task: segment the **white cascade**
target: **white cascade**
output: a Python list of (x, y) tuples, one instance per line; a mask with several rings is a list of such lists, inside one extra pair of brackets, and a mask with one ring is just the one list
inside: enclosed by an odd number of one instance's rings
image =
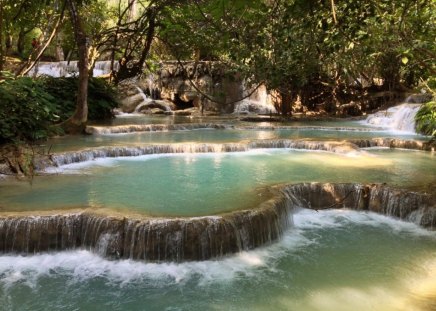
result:
[[(28, 76), (41, 76), (43, 75), (55, 77), (69, 77), (78, 75), (78, 68), (77, 61), (69, 61), (71, 62), (63, 61), (58, 62), (41, 62), (36, 65), (33, 69), (29, 71)], [(97, 61), (94, 68), (93, 72), (93, 76), (96, 77), (108, 74), (110, 73), (110, 61)], [(118, 70), (119, 65), (117, 61), (114, 64), (114, 70)]]
[(371, 125), (386, 128), (393, 130), (406, 132), (415, 133), (415, 116), (419, 109), (422, 104), (411, 104), (406, 103), (399, 105), (395, 106), (383, 111), (380, 111), (374, 114), (369, 115), (364, 123)]
[(137, 87), (135, 88), (138, 90), (138, 94), (142, 97), (142, 102), (135, 108), (134, 113), (136, 113), (140, 112), (141, 108), (148, 106), (151, 104), (152, 104), (153, 100), (152, 99), (147, 97), (145, 93), (143, 92), (141, 88)]
[[(247, 98), (235, 104), (234, 113), (249, 113), (268, 114), (273, 113), (273, 114), (277, 113), (276, 109), (272, 103), (269, 95), (264, 85), (261, 85), (256, 91)], [(245, 90), (244, 93), (245, 93), (249, 90)]]

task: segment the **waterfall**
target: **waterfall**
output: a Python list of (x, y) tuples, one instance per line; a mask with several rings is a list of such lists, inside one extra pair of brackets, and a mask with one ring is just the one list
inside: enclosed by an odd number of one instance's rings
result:
[(422, 141), (410, 140), (405, 140), (389, 138), (374, 138), (370, 139), (349, 140), (349, 142), (354, 144), (361, 148), (383, 147), (386, 148), (399, 148), (403, 149), (422, 150), (431, 151), (433, 147), (432, 147), (431, 143)]
[[(140, 112), (141, 108), (149, 106), (151, 106), (149, 105), (155, 102), (150, 98), (148, 98), (142, 90), (142, 89), (136, 86), (137, 91), (138, 89), (138, 94), (141, 96), (142, 100), (142, 102), (137, 106), (136, 107), (133, 112), (136, 113)], [(167, 111), (166, 108), (165, 111)], [(170, 109), (169, 111), (171, 111)]]
[(281, 237), (288, 226), (289, 212), (289, 206), (282, 197), (265, 202), (255, 209), (230, 213), (219, 216), (184, 218), (156, 219), (152, 218), (117, 217), (87, 212), (72, 214), (45, 216), (0, 216), (0, 252), (26, 254), (83, 248), (93, 251), (105, 257), (153, 261), (157, 262), (166, 261), (176, 262), (220, 258), (226, 255), (255, 248), (259, 246), (271, 243)]
[(174, 131), (181, 131), (201, 129), (234, 129), (235, 127), (231, 125), (212, 123), (192, 123), (188, 124), (132, 124), (116, 126), (86, 126), (86, 133), (99, 135), (108, 134), (133, 133), (136, 132), (151, 132)]
[(405, 103), (388, 109), (384, 111), (380, 111), (367, 117), (366, 122), (367, 124), (382, 127), (405, 132), (415, 133), (415, 122), (414, 118), (419, 109), (421, 105), (419, 104), (409, 104)]
[[(242, 113), (245, 114), (249, 113), (268, 114), (276, 114), (277, 110), (271, 102), (270, 96), (269, 96), (265, 86), (261, 85), (247, 98), (242, 100), (235, 104), (234, 113), (238, 114)], [(249, 91), (244, 88), (243, 94), (246, 95)]]
[(369, 211), (398, 218), (431, 229), (436, 229), (436, 208), (434, 195), (391, 188), (387, 186), (378, 184), (372, 184), (366, 185), (362, 184), (342, 183), (302, 183), (304, 184), (291, 185), (285, 186), (282, 191), (294, 207), (300, 207), (314, 209), (348, 208), (355, 210)]
[(99, 212), (87, 211), (36, 216), (29, 216), (24, 213), (16, 215), (0, 215), (0, 252), (26, 254), (84, 248), (105, 257), (163, 262), (177, 262), (218, 258), (238, 252), (269, 244), (279, 239), (292, 223), (292, 213), (296, 208), (325, 209), (335, 209), (346, 208), (364, 211), (370, 211), (412, 222), (430, 229), (436, 228), (436, 209), (434, 195), (395, 189), (380, 184), (326, 183), (304, 183), (291, 185), (277, 186), (271, 189), (273, 197), (256, 208), (228, 213), (215, 216), (181, 218), (156, 218), (134, 215), (114, 216)]
[(157, 108), (161, 109), (166, 112), (170, 112), (174, 110), (176, 108), (174, 103), (170, 102), (171, 101), (159, 100), (154, 100), (148, 97), (145, 94), (142, 90), (142, 89), (137, 86), (136, 87), (138, 93), (141, 97), (142, 98), (142, 102), (137, 105), (133, 112), (136, 113), (140, 112), (142, 108)]
[[(77, 61), (62, 61), (58, 62), (42, 62), (38, 63), (35, 67), (30, 70), (28, 74), (30, 76), (38, 76), (45, 75), (55, 77), (69, 77), (78, 75), (78, 68)], [(110, 73), (110, 69), (111, 61), (96, 61), (93, 73), (93, 76), (96, 77)], [(114, 70), (118, 70), (119, 63), (115, 61), (114, 66)]]
[(264, 130), (268, 131), (279, 130), (303, 130), (334, 131), (367, 132), (374, 132), (373, 129), (364, 128), (342, 127), (309, 126), (302, 126), (270, 125), (266, 126), (262, 125), (254, 126), (237, 126), (228, 124), (212, 123), (190, 123), (186, 124), (133, 124), (114, 126), (87, 126), (85, 131), (89, 134), (99, 135), (108, 134), (133, 133), (134, 132), (177, 131), (181, 131), (201, 129), (229, 129), (252, 130)]
[[(111, 72), (110, 67), (111, 69), (111, 61), (96, 61), (95, 64), (93, 72), (93, 76), (96, 77), (109, 74)], [(119, 67), (119, 63), (115, 61), (114, 64), (114, 70), (117, 71), (118, 71)]]
[(366, 153), (361, 148), (379, 147), (390, 148), (399, 148), (417, 150), (431, 150), (432, 145), (426, 142), (422, 142), (410, 140), (402, 140), (386, 138), (375, 138), (373, 139), (351, 140), (348, 142), (344, 141), (340, 142), (334, 141), (312, 141), (280, 139), (270, 140), (261, 140), (249, 142), (215, 144), (211, 143), (195, 143), (165, 144), (138, 146), (124, 146), (102, 147), (77, 151), (58, 153), (53, 154), (49, 156), (40, 156), (34, 159), (34, 164), (36, 171), (50, 173), (54, 167), (95, 160), (101, 158), (131, 157), (147, 155), (166, 154), (201, 153), (213, 153), (244, 152), (255, 149), (281, 149), (312, 150), (330, 152), (347, 156), (352, 156)]
[[(361, 152), (357, 146), (353, 144), (345, 142), (327, 141), (305, 141), (281, 139), (275, 140), (263, 140), (246, 143), (228, 143), (220, 144), (198, 143), (168, 144), (125, 147), (116, 146), (110, 147), (101, 147), (93, 149), (53, 154), (50, 158), (52, 165), (59, 166), (75, 163), (90, 161), (100, 158), (130, 157), (155, 154), (171, 154), (194, 153), (215, 153), (238, 152), (243, 152), (255, 149), (279, 149), (317, 150), (330, 152), (347, 155), (353, 155)], [(37, 161), (35, 162), (37, 169), (42, 169), (47, 163), (43, 161), (40, 168)]]

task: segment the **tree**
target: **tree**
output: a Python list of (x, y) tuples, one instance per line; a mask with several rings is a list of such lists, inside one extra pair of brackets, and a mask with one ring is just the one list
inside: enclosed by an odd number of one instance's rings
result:
[(75, 41), (78, 48), (78, 62), (79, 78), (75, 112), (68, 120), (63, 123), (62, 127), (69, 133), (75, 133), (83, 131), (87, 121), (88, 113), (88, 105), (87, 98), (88, 94), (89, 72), (88, 64), (89, 64), (88, 54), (89, 44), (89, 39), (85, 31), (78, 8), (78, 3), (74, 0), (66, 0), (68, 7), (73, 28)]
[(318, 103), (324, 103), (327, 109), (334, 111), (352, 96), (358, 98), (364, 94), (364, 88), (371, 85), (377, 79), (382, 79), (384, 90), (401, 91), (403, 86), (411, 85), (434, 74), (435, 44), (434, 46), (436, 3), (428, 0), (389, 1), (383, 0), (362, 2), (357, 0), (341, 1), (312, 0), (240, 1), (215, 0), (211, 1), (191, 1), (188, 6), (172, 7), (162, 35), (176, 55), (188, 57), (193, 48), (202, 49), (204, 55), (211, 55), (217, 60), (228, 65), (231, 71), (237, 72), (247, 81), (264, 82), (268, 89), (278, 91), (282, 96), (281, 110), (285, 115), (291, 111), (290, 106), (296, 97), (300, 96), (306, 105), (313, 107)]
[(4, 11), (4, 5), (3, 0), (0, 0), (0, 78), (1, 76), (1, 71), (3, 71), (4, 57), (3, 36), (3, 31), (4, 17), (3, 19)]
[(64, 18), (65, 1), (60, 1), (56, 0), (52, 2), (50, 0), (49, 2), (42, 4), (50, 7), (50, 13), (48, 16), (47, 22), (45, 26), (41, 28), (42, 32), (38, 39), (38, 45), (34, 47), (29, 56), (26, 62), (20, 67), (16, 73), (16, 76), (25, 76), (37, 63), (43, 55), (45, 51), (51, 43), (53, 39), (56, 35), (61, 25)]

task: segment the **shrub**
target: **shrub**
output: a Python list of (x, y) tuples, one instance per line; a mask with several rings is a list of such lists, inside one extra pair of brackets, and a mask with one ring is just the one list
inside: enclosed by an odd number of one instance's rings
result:
[[(57, 113), (59, 114), (61, 121), (63, 121), (69, 118), (75, 110), (76, 102), (76, 97), (78, 85), (78, 79), (74, 77), (62, 78), (45, 77), (40, 79), (42, 80), (44, 89), (55, 98), (55, 104), (57, 107)], [(113, 117), (112, 109), (118, 106), (115, 99), (116, 94), (112, 86), (103, 79), (95, 78), (90, 78), (88, 92), (88, 118), (91, 120), (99, 120)]]
[[(25, 77), (16, 79), (9, 78), (0, 83), (0, 144), (22, 141), (28, 142), (47, 138), (55, 129), (54, 124), (66, 120), (73, 114), (76, 104), (76, 96), (78, 84), (78, 78), (58, 78), (46, 77), (35, 79)], [(112, 109), (118, 105), (115, 99), (116, 94), (113, 88), (103, 79), (91, 78), (89, 82), (88, 100), (89, 120), (98, 120), (112, 117)]]
[(53, 129), (52, 124), (60, 119), (56, 113), (56, 108), (53, 96), (45, 91), (40, 81), (25, 77), (14, 80), (6, 80), (0, 83), (0, 144), (21, 141), (33, 141), (47, 137)]
[(426, 135), (430, 135), (434, 137), (436, 136), (436, 101), (432, 101), (422, 105), (415, 118), (416, 124), (416, 128), (417, 132)]

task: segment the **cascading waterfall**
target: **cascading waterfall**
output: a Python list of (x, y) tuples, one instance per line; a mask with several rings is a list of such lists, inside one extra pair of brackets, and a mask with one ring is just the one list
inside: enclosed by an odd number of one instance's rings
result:
[[(142, 89), (138, 87), (135, 88), (138, 90), (138, 94), (142, 97), (142, 102), (134, 109), (134, 113), (138, 113), (139, 112), (143, 109), (153, 105), (156, 106), (156, 104), (154, 100), (146, 96)], [(171, 107), (167, 106), (164, 106), (160, 105), (159, 107), (163, 109), (165, 111), (171, 111)]]
[(380, 111), (374, 114), (368, 116), (365, 122), (370, 125), (379, 126), (379, 127), (388, 128), (394, 130), (415, 133), (415, 122), (414, 118), (419, 109), (421, 105), (419, 104), (411, 104), (405, 103), (388, 109), (384, 111)]
[(0, 216), (0, 252), (28, 254), (82, 248), (88, 249), (106, 257), (162, 262), (173, 261), (178, 262), (216, 258), (271, 243), (279, 239), (292, 222), (292, 213), (296, 208), (325, 209), (347, 208), (364, 211), (370, 211), (412, 222), (430, 229), (436, 228), (436, 207), (433, 195), (389, 188), (385, 185), (375, 184), (368, 185), (360, 184), (304, 183), (274, 187), (271, 191), (275, 197), (250, 210), (245, 210), (214, 216), (183, 218), (155, 218), (135, 216), (108, 216), (104, 214), (88, 211), (41, 216), (12, 215)]
[(262, 140), (245, 143), (228, 143), (220, 144), (194, 143), (151, 145), (126, 147), (102, 147), (94, 149), (71, 152), (60, 153), (51, 155), (49, 160), (45, 158), (35, 163), (37, 169), (42, 170), (46, 167), (51, 165), (58, 166), (94, 160), (100, 158), (129, 157), (156, 154), (206, 153), (243, 152), (254, 149), (273, 149), (284, 148), (304, 150), (315, 150), (326, 151), (341, 154), (350, 155), (362, 152), (356, 145), (347, 142), (325, 141), (305, 141), (281, 139), (275, 140)]
[(434, 195), (391, 188), (384, 185), (376, 184), (365, 185), (361, 184), (339, 183), (305, 183), (301, 184), (285, 186), (283, 192), (292, 205), (310, 209), (341, 208), (347, 208), (355, 210), (369, 211), (398, 218), (431, 229), (436, 228), (436, 208)]
[[(242, 100), (235, 104), (234, 113), (238, 114), (243, 113), (273, 114), (277, 114), (277, 111), (273, 104), (272, 104), (265, 86), (262, 85), (256, 89), (248, 98)], [(250, 90), (244, 88), (243, 95), (247, 94)]]
[(375, 147), (394, 148), (431, 151), (433, 147), (429, 142), (412, 140), (406, 140), (390, 138), (374, 138), (370, 139), (349, 140), (349, 142), (354, 144), (361, 148), (371, 148)]
[(12, 216), (0, 217), (0, 251), (4, 253), (22, 253), (27, 254), (81, 248), (89, 249), (103, 256), (111, 258), (137, 259), (151, 261), (175, 261), (206, 260), (212, 258), (219, 258), (229, 254), (251, 249), (277, 240), (288, 226), (288, 215), (290, 208), (284, 198), (278, 198), (266, 202), (256, 209), (235, 212), (218, 216), (185, 218), (158, 219), (154, 218), (117, 217), (87, 212), (46, 216)]
[(189, 123), (187, 124), (133, 124), (113, 126), (87, 126), (85, 131), (89, 134), (99, 135), (110, 134), (130, 133), (156, 131), (173, 131), (203, 129), (229, 129), (252, 130), (266, 130), (270, 131), (277, 130), (318, 130), (335, 131), (368, 132), (373, 132), (373, 129), (363, 128), (341, 127), (306, 126), (264, 126), (237, 126), (228, 124), (210, 123)]
[(90, 161), (101, 158), (132, 157), (147, 155), (164, 154), (208, 153), (244, 152), (255, 149), (283, 149), (312, 150), (329, 152), (351, 156), (364, 153), (360, 148), (380, 147), (389, 148), (399, 148), (417, 150), (431, 150), (432, 146), (428, 143), (411, 140), (402, 140), (387, 138), (377, 138), (373, 139), (368, 139), (344, 141), (340, 142), (336, 141), (310, 141), (281, 139), (234, 143), (183, 143), (136, 146), (124, 146), (102, 147), (69, 152), (57, 153), (48, 156), (41, 156), (33, 161), (36, 171), (45, 171), (50, 173), (50, 167), (58, 167), (75, 163)]
[[(77, 61), (62, 61), (58, 62), (41, 62), (36, 65), (33, 69), (29, 71), (28, 76), (38, 76), (45, 75), (55, 77), (68, 77), (78, 75), (78, 68)], [(111, 61), (96, 61), (95, 66), (93, 72), (93, 76), (96, 77), (108, 74), (110, 73)], [(114, 70), (118, 70), (119, 65), (118, 62), (114, 62)]]
[(86, 133), (98, 135), (127, 133), (146, 132), (176, 131), (181, 131), (201, 129), (232, 129), (235, 127), (231, 125), (212, 123), (194, 123), (190, 124), (132, 124), (116, 126), (106, 127), (108, 126), (86, 126)]

